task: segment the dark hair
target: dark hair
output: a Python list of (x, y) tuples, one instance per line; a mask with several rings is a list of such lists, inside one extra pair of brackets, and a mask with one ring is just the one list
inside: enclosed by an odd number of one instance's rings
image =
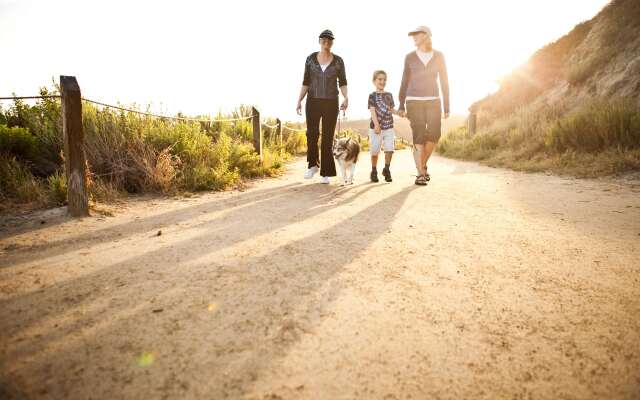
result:
[(384, 70), (376, 70), (373, 74), (372, 82), (373, 81), (375, 81), (379, 75), (385, 75), (386, 78), (388, 76)]

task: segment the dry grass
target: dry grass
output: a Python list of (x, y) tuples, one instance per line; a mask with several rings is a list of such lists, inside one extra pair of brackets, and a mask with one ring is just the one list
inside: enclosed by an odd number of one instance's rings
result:
[(562, 104), (541, 108), (526, 107), (511, 115), (493, 120), (485, 114), (480, 120), (477, 134), (471, 137), (466, 127), (461, 127), (445, 135), (439, 144), (438, 151), (445, 156), (484, 162), (488, 165), (506, 167), (518, 170), (534, 172), (545, 171), (582, 177), (593, 177), (619, 174), (640, 169), (640, 113), (628, 100), (595, 100), (575, 110), (567, 112)]
[[(219, 190), (242, 184), (242, 180), (262, 176), (270, 176), (280, 173), (286, 160), (304, 150), (307, 146), (304, 133), (283, 131), (282, 142), (269, 130), (264, 131), (265, 141), (262, 160), (253, 150), (251, 121), (200, 123), (163, 120), (131, 113), (99, 108), (90, 103), (83, 103), (83, 122), (88, 176), (91, 180), (90, 193), (94, 200), (109, 201), (124, 193), (153, 193), (171, 194), (203, 190)], [(37, 207), (65, 203), (66, 182), (60, 172), (62, 168), (62, 131), (60, 123), (60, 104), (58, 99), (43, 99), (30, 106), (19, 100), (8, 108), (0, 108), (0, 162), (3, 170), (0, 174), (0, 198), (6, 203), (32, 203)], [(215, 116), (222, 118), (236, 118), (248, 114), (251, 110), (242, 106), (229, 115)], [(42, 88), (41, 94), (57, 93)]]

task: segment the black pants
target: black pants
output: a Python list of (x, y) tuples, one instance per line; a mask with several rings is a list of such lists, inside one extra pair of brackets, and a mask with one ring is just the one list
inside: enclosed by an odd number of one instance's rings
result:
[[(307, 159), (309, 168), (320, 165), (320, 175), (329, 177), (336, 176), (336, 170), (332, 150), (335, 129), (339, 110), (338, 99), (322, 99), (308, 98), (306, 104), (307, 146)], [(321, 153), (319, 156), (318, 142), (320, 135), (320, 120), (322, 120), (322, 130)]]

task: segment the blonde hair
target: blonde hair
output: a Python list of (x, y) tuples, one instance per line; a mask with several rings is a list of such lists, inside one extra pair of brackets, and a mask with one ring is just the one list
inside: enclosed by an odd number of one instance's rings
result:
[(377, 70), (373, 73), (373, 77), (372, 81), (375, 81), (379, 75), (384, 75), (386, 77), (388, 76), (384, 70)]

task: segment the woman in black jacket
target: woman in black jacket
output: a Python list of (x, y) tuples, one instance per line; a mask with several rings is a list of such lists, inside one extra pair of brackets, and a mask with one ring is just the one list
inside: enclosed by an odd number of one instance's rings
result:
[[(307, 154), (308, 168), (305, 174), (305, 179), (312, 179), (320, 166), (321, 183), (329, 184), (329, 177), (336, 176), (336, 170), (332, 152), (332, 147), (335, 128), (339, 111), (338, 105), (339, 101), (339, 87), (344, 99), (340, 109), (346, 110), (348, 103), (347, 83), (344, 63), (341, 57), (330, 52), (334, 38), (333, 33), (329, 30), (325, 30), (319, 35), (320, 51), (313, 53), (306, 58), (303, 82), (297, 105), (297, 113), (301, 115), (302, 101), (308, 93), (306, 105), (307, 144), (308, 148)], [(322, 147), (320, 156), (318, 149), (318, 141), (320, 134), (320, 120), (322, 120)]]

